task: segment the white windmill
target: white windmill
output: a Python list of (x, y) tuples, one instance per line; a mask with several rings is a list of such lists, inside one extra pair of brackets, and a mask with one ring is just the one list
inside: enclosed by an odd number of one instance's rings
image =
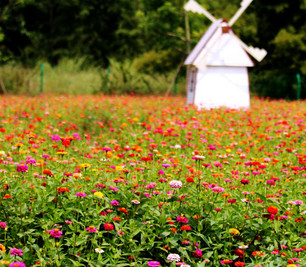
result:
[(240, 8), (229, 22), (224, 19), (216, 19), (206, 10), (202, 7), (194, 0), (189, 0), (185, 6), (185, 10), (203, 14), (212, 21), (212, 24), (189, 55), (185, 61), (185, 65), (189, 65), (187, 76), (187, 104), (194, 104), (199, 108), (215, 108), (219, 107), (240, 108), (250, 108), (249, 80), (247, 67), (251, 67), (255, 65), (249, 56), (250, 55), (260, 62), (267, 54), (266, 50), (248, 46), (239, 39), (234, 33), (231, 27), (250, 4), (254, 0), (242, 0)]

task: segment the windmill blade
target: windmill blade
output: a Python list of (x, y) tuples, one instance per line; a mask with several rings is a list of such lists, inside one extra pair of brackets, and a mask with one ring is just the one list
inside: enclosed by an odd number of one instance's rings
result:
[(251, 3), (254, 0), (244, 0), (241, 2), (241, 6), (240, 8), (232, 18), (229, 22), (229, 25), (232, 26), (242, 14)]
[(240, 43), (240, 44), (243, 48), (246, 51), (254, 58), (259, 62), (261, 62), (266, 55), (267, 55), (267, 51), (265, 49), (255, 48), (251, 46), (248, 46), (243, 42), (236, 36), (235, 36)]
[(201, 6), (194, 0), (189, 0), (184, 7), (185, 10), (187, 11), (191, 11), (196, 13), (203, 14), (209, 19), (213, 22), (217, 21), (216, 20), (210, 13)]

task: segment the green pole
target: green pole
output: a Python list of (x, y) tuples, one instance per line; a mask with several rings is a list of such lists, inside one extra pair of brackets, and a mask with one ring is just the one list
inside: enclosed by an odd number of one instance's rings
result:
[(43, 83), (44, 69), (44, 63), (41, 63), (40, 68), (40, 94), (44, 93), (43, 92)]
[(296, 74), (297, 82), (297, 99), (299, 100), (300, 99), (301, 91), (301, 77), (299, 73)]
[(108, 90), (108, 83), (109, 77), (111, 70), (111, 68), (109, 67), (106, 72), (106, 78), (105, 76), (104, 86), (103, 90), (108, 93), (109, 93)]

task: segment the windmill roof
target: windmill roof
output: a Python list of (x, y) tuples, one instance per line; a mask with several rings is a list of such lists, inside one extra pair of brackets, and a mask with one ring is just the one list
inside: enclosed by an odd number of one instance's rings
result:
[(222, 19), (220, 19), (211, 24), (211, 25), (189, 55), (185, 61), (185, 65), (194, 65), (200, 69), (204, 69), (208, 66), (223, 66), (246, 67), (250, 67), (255, 65), (248, 55), (241, 45), (238, 38), (230, 28), (229, 33), (222, 33), (222, 29), (221, 24), (224, 23)]

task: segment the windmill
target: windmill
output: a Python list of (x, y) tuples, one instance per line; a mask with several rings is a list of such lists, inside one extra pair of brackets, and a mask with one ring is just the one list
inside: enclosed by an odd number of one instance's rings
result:
[(194, 0), (189, 0), (184, 7), (185, 11), (190, 11), (205, 15), (212, 23), (198, 43), (186, 59), (184, 64), (189, 66), (187, 73), (187, 104), (194, 104), (199, 108), (217, 108), (222, 106), (236, 109), (241, 108), (250, 108), (249, 80), (247, 67), (255, 66), (249, 55), (259, 62), (267, 55), (266, 50), (252, 47), (247, 45), (238, 38), (234, 33), (232, 29), (233, 25), (251, 3), (254, 0), (243, 0), (239, 9), (229, 22), (224, 19), (217, 19), (201, 6)]

